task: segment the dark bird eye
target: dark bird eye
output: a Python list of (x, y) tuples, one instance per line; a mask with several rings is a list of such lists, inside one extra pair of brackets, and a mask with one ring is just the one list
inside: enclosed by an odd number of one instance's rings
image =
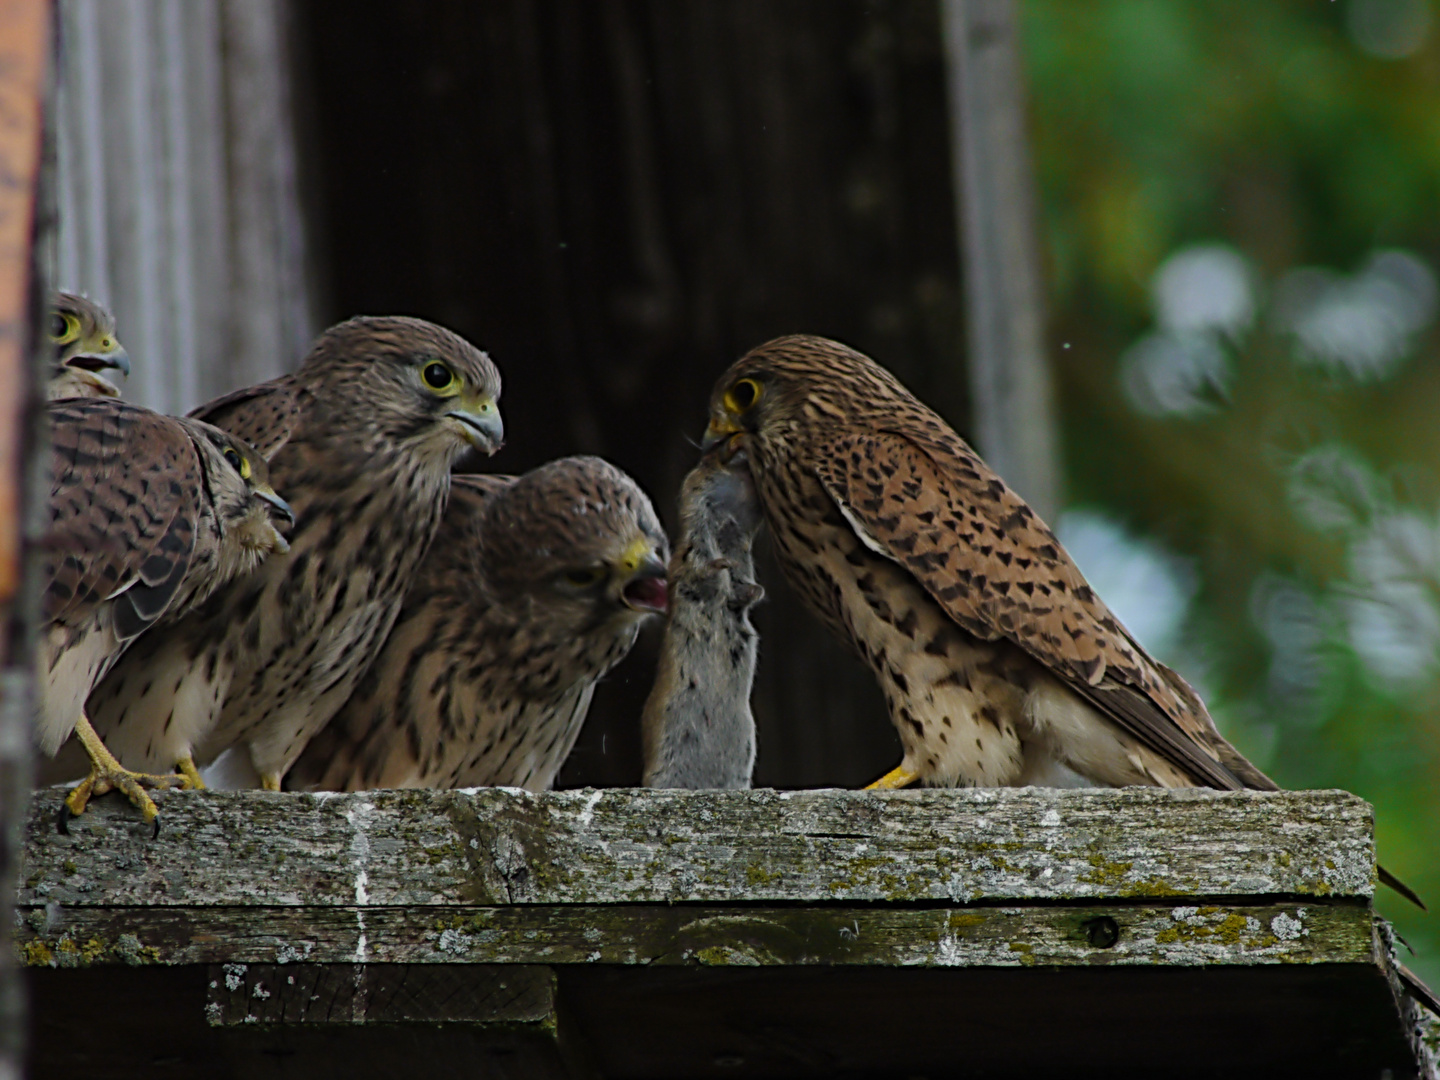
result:
[(449, 367), (437, 361), (426, 365), (422, 372), (422, 378), (426, 385), (433, 390), (441, 391), (450, 387), (455, 380), (455, 376)]
[(222, 454), (225, 458), (239, 474), (242, 479), (249, 479), (251, 472), (249, 463), (235, 448), (226, 448)]
[(727, 409), (733, 413), (740, 414), (746, 412), (758, 401), (761, 391), (760, 385), (756, 380), (747, 378), (738, 381), (725, 393), (724, 403)]
[(63, 314), (59, 312), (51, 313), (50, 334), (53, 340), (57, 343), (62, 344), (70, 342), (79, 336), (80, 326), (78, 318), (72, 315)]
[(604, 574), (600, 568), (585, 568), (567, 571), (564, 576), (566, 581), (570, 584), (579, 587), (584, 587), (596, 584)]

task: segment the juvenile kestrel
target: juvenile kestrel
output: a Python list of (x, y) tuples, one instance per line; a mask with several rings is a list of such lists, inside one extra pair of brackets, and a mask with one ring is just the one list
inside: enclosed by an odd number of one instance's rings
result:
[(288, 778), (291, 788), (342, 790), (400, 787), (514, 786), (547, 791), (580, 733), (597, 681), (629, 652), (643, 622), (666, 606), (665, 559), (669, 546), (648, 497), (628, 475), (597, 457), (571, 457), (548, 463), (518, 478), (456, 476), (444, 523), (380, 656), (328, 727), (312, 740)]
[(413, 318), (355, 318), (323, 333), (297, 372), (218, 399), (192, 413), (249, 441), (268, 457), (272, 479), (290, 498), (298, 519), (288, 552), (221, 590), (189, 617), (141, 639), (92, 695), (89, 708), (96, 727), (122, 761), (152, 770), (178, 768), (198, 781), (194, 760), (209, 761), (234, 744), (244, 746), (264, 786), (274, 791), (307, 742), (345, 702), (382, 645), (438, 526), (449, 493), (451, 464), (469, 445), (492, 454), (504, 438), (499, 412), (500, 377), (489, 358), (449, 330)]
[(115, 332), (115, 320), (108, 310), (87, 298), (68, 293), (56, 293), (50, 313), (49, 338), (54, 350), (47, 393), (49, 399), (119, 397), (119, 389), (105, 376), (105, 372), (118, 371), (127, 377), (130, 373), (130, 361)]
[(756, 733), (750, 702), (759, 638), (749, 618), (751, 608), (765, 595), (754, 576), (752, 542), (760, 524), (760, 509), (742, 454), (731, 455), (727, 443), (709, 452), (685, 479), (680, 494), (681, 539), (670, 565), (670, 608), (663, 633), (655, 681), (641, 716), (645, 786), (658, 788), (737, 789), (750, 788), (756, 752)]
[(712, 398), (708, 441), (741, 436), (784, 573), (811, 609), (873, 668), (905, 750), (901, 765), (877, 785), (1020, 785), (1060, 764), (1099, 784), (1275, 788), (1274, 784), (1221, 738), (1199, 698), (1180, 676), (1149, 657), (1093, 592), (1054, 535), (945, 423), (874, 361), (834, 341), (797, 335), (773, 341), (749, 353), (723, 375)]
[(269, 487), (267, 464), (251, 447), (206, 423), (164, 416), (120, 401), (70, 399), (49, 406), (53, 466), (44, 607), (47, 624), (41, 645), (42, 701), (37, 732), (41, 750), (53, 756), (73, 731), (91, 760), (89, 776), (66, 800), (71, 812), (80, 814), (90, 796), (118, 787), (152, 820), (157, 809), (142, 786), (167, 785), (172, 778), (145, 777), (122, 769), (85, 719), (84, 705), (93, 687), (137, 637), (153, 626), (191, 610), (227, 581), (254, 570), (267, 556), (287, 548), (271, 517), (294, 522), (289, 506)]

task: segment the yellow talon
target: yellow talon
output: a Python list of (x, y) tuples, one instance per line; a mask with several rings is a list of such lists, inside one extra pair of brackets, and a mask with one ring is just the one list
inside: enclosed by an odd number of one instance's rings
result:
[(904, 788), (919, 779), (919, 774), (909, 770), (902, 764), (874, 782), (866, 786), (865, 790), (890, 790)]
[(279, 774), (273, 773), (266, 773), (261, 776), (261, 786), (263, 790), (277, 792), (281, 790), (281, 778)]
[(176, 768), (183, 780), (182, 788), (188, 790), (206, 790), (206, 785), (191, 755), (187, 755), (176, 762)]
[(144, 788), (166, 790), (180, 785), (182, 779), (174, 775), (158, 776), (136, 773), (125, 769), (104, 744), (87, 718), (82, 714), (73, 732), (91, 760), (90, 774), (65, 798), (65, 805), (72, 815), (78, 816), (84, 812), (91, 797), (104, 794), (112, 790), (119, 790), (140, 810), (146, 822), (154, 822), (159, 810)]

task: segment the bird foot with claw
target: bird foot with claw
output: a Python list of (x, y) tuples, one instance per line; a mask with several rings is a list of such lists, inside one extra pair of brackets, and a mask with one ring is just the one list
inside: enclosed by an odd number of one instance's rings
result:
[(911, 771), (901, 765), (874, 782), (866, 786), (865, 790), (889, 790), (900, 789), (908, 786), (919, 779), (919, 774)]
[(93, 766), (88, 776), (72, 790), (65, 800), (65, 807), (71, 816), (78, 816), (83, 813), (91, 798), (116, 790), (124, 794), (141, 812), (146, 823), (155, 821), (158, 808), (146, 789), (169, 790), (185, 787), (186, 779), (178, 774), (156, 775), (131, 772), (117, 765), (108, 767), (104, 762)]
[(178, 774), (154, 775), (133, 772), (124, 768), (104, 744), (85, 715), (81, 715), (73, 733), (84, 748), (91, 761), (90, 773), (64, 800), (65, 811), (74, 817), (82, 814), (92, 797), (119, 790), (140, 810), (146, 822), (156, 822), (158, 808), (145, 789), (166, 790), (182, 786), (185, 779)]
[(179, 760), (176, 764), (176, 769), (181, 781), (180, 785), (181, 790), (206, 790), (207, 786), (192, 757), (187, 756)]

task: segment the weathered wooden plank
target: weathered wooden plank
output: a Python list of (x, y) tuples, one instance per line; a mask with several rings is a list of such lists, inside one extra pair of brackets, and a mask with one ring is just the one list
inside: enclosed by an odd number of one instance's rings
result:
[(1372, 914), (1361, 902), (1324, 902), (1159, 906), (1119, 905), (995, 907), (722, 907), (710, 905), (574, 905), (448, 908), (439, 913), (433, 907), (105, 908), (34, 909), (19, 934), (20, 955), (33, 966), (83, 967), (99, 964), (412, 964), (583, 964), (739, 966), (843, 965), (1016, 967), (1040, 964), (1062, 966), (1375, 963)]
[(158, 840), (123, 806), (105, 799), (61, 835), (53, 825), (61, 792), (40, 791), (33, 801), (20, 901), (29, 905), (99, 906), (565, 904), (635, 902), (816, 902), (1157, 899), (1176, 902), (1223, 897), (1369, 897), (1373, 890), (1372, 811), (1367, 803), (1344, 792), (1223, 793), (1137, 789), (1107, 791), (1018, 790), (673, 792), (618, 789), (532, 794), (503, 788), (460, 792), (387, 791), (348, 795), (186, 792), (166, 798)]
[(554, 973), (549, 967), (521, 965), (481, 965), (416, 967), (392, 964), (251, 964), (232, 962), (210, 966), (205, 1012), (208, 1023), (219, 1026), (250, 1024), (466, 1023), (554, 1033), (556, 1026), (556, 986)]

